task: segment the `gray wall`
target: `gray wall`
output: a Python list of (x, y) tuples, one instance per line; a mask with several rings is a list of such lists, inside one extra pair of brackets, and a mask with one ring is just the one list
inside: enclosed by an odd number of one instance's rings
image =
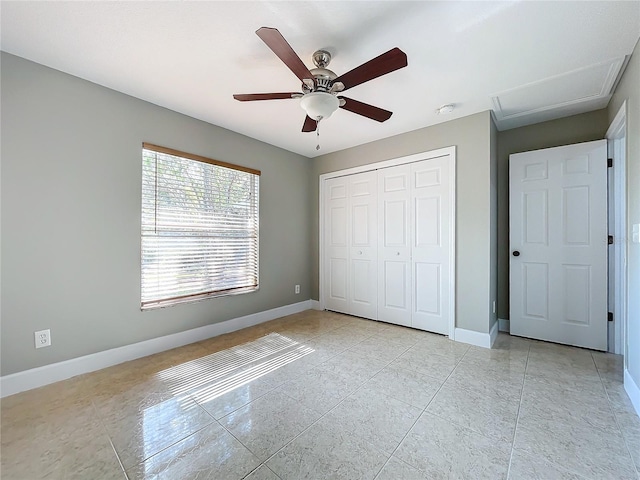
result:
[(640, 244), (631, 242), (632, 225), (640, 222), (640, 41), (635, 47), (634, 51), (624, 74), (608, 107), (609, 123), (613, 120), (622, 104), (626, 100), (627, 111), (626, 118), (627, 138), (626, 166), (627, 184), (627, 227), (628, 231), (627, 242), (627, 268), (628, 328), (627, 336), (628, 340), (628, 356), (625, 360), (628, 370), (636, 385), (640, 387), (640, 293)]
[[(2, 52), (1, 61), (2, 142), (1, 203), (2, 255), (1, 360), (4, 375), (310, 299), (310, 290), (309, 185), (311, 163), (309, 159), (122, 94)], [(140, 312), (140, 256), (141, 144), (145, 141), (262, 170), (260, 200), (260, 290), (254, 293), (213, 299), (146, 312)], [(35, 350), (33, 331), (51, 328), (52, 347)], [(301, 294), (294, 295), (294, 284), (302, 284)]]
[(320, 174), (336, 171), (450, 146), (457, 146), (456, 181), (456, 327), (488, 333), (490, 321), (490, 247), (492, 235), (490, 217), (490, 111), (480, 113), (345, 150), (317, 157), (313, 161), (313, 170), (310, 188), (311, 201), (312, 281), (311, 297), (319, 300), (318, 233), (318, 191)]
[(609, 124), (606, 109), (596, 111), (587, 113), (500, 132), (497, 139), (498, 151), (497, 181), (498, 222), (497, 227), (498, 237), (497, 254), (498, 284), (497, 291), (498, 299), (497, 312), (498, 318), (509, 319), (509, 175), (509, 154), (603, 139)]

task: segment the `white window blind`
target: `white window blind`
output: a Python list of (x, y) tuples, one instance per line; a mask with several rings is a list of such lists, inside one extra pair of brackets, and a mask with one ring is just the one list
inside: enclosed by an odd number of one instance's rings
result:
[(258, 289), (259, 171), (233, 165), (148, 144), (143, 144), (142, 166), (141, 309), (147, 309), (195, 300), (210, 296), (249, 292)]

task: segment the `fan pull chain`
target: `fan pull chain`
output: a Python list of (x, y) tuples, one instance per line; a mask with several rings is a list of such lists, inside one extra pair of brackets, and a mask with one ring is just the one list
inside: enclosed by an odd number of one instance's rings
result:
[(316, 150), (318, 151), (320, 148), (320, 140), (319, 127), (320, 121), (318, 118), (316, 121), (316, 125), (317, 143)]

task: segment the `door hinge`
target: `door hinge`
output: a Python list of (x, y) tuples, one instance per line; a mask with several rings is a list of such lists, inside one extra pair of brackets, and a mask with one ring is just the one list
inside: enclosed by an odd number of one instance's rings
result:
[(614, 243), (614, 236), (612, 235), (608, 235), (608, 244), (611, 245)]
[(608, 166), (609, 168), (613, 167), (613, 160), (612, 158), (608, 158)]
[(609, 322), (613, 322), (614, 320), (613, 312), (608, 312), (608, 320)]

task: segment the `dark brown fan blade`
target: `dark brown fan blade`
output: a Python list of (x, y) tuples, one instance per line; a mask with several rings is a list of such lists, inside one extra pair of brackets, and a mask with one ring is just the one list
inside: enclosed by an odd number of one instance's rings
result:
[(346, 90), (355, 86), (384, 75), (404, 67), (408, 65), (406, 54), (396, 47), (340, 76), (335, 79), (332, 83), (341, 82), (344, 84)]
[(338, 97), (344, 99), (346, 103), (341, 108), (377, 121), (379, 122), (383, 122), (391, 118), (392, 112), (358, 101), (345, 97)]
[(306, 116), (305, 120), (303, 125), (302, 132), (312, 132), (316, 130), (317, 126), (317, 122), (313, 119), (308, 116)]
[(287, 66), (301, 81), (305, 79), (315, 79), (299, 57), (276, 28), (262, 27), (255, 32), (265, 43)]
[(251, 101), (262, 100), (285, 99), (289, 99), (294, 98), (294, 95), (303, 95), (299, 92), (284, 92), (282, 93), (271, 93), (249, 94), (234, 94), (233, 98), (239, 101)]

